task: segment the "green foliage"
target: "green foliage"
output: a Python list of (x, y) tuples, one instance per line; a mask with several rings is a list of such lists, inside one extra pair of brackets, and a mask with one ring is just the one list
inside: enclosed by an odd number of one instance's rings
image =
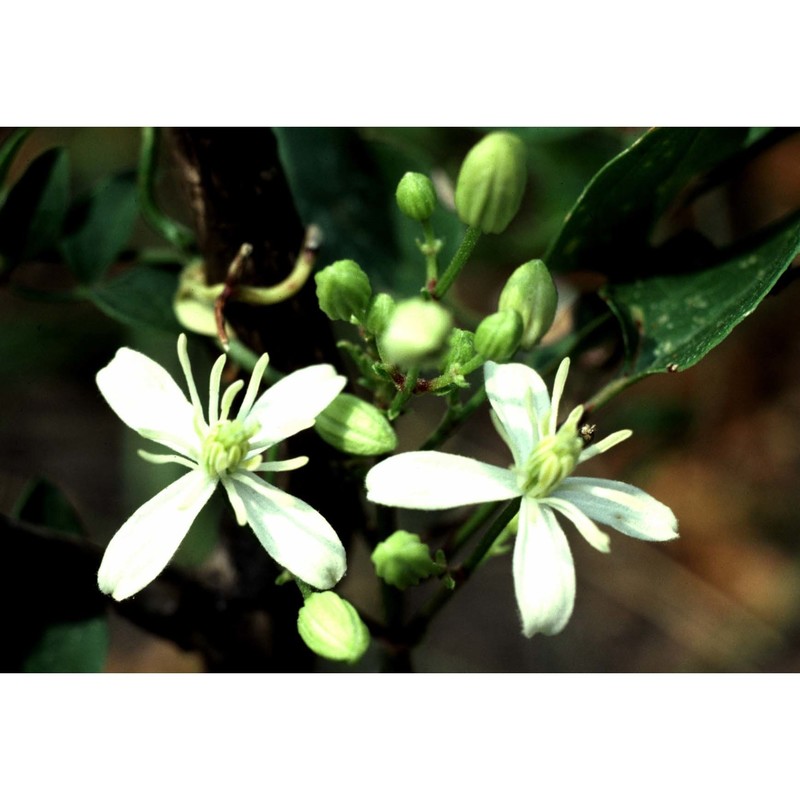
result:
[(102, 672), (105, 665), (109, 642), (108, 626), (105, 618), (95, 617), (86, 620), (53, 625), (47, 628), (36, 646), (24, 663), (24, 671), (42, 673), (65, 673)]
[(2, 186), (5, 180), (12, 163), (19, 149), (24, 142), (31, 130), (23, 127), (12, 132), (0, 145), (0, 206), (5, 198), (5, 192)]
[(641, 271), (647, 260), (648, 238), (658, 218), (692, 178), (705, 172), (740, 151), (747, 138), (747, 129), (722, 128), (711, 129), (658, 128), (650, 131), (604, 166), (588, 184), (562, 226), (545, 259), (549, 267), (556, 272), (586, 269), (602, 272), (612, 277), (629, 276), (632, 270)]
[(745, 248), (740, 246), (719, 263), (694, 272), (657, 275), (629, 282), (609, 285), (601, 292), (622, 324), (628, 358), (626, 377), (631, 382), (645, 375), (675, 368), (684, 369), (696, 363), (727, 336), (731, 330), (757, 307), (800, 251), (800, 222), (795, 215), (760, 236), (757, 245)]
[[(27, 672), (97, 672), (103, 670), (108, 650), (108, 630), (105, 617), (91, 613), (93, 609), (86, 609), (86, 617), (63, 620), (57, 597), (47, 597), (47, 585), (40, 588), (45, 594), (46, 603), (42, 604), (41, 619), (41, 633), (26, 656), (23, 667)], [(41, 479), (31, 483), (17, 505), (14, 516), (18, 519), (75, 537), (84, 538), (85, 532), (76, 513), (67, 499), (59, 489), (47, 480)]]
[(143, 325), (161, 330), (177, 333), (181, 330), (172, 308), (172, 300), (177, 290), (178, 276), (176, 272), (144, 264), (138, 264), (107, 281), (82, 289), (82, 295), (96, 304), (100, 309), (111, 317), (127, 325)]
[(72, 272), (81, 283), (93, 283), (102, 277), (128, 243), (138, 211), (136, 179), (134, 173), (125, 173), (112, 177), (97, 186), (89, 196), (83, 199), (71, 210), (70, 217), (75, 231), (61, 242), (61, 250)]
[(60, 238), (69, 200), (69, 161), (67, 153), (63, 148), (54, 148), (43, 153), (36, 158), (10, 190), (0, 211), (0, 253), (3, 257), (4, 268), (8, 269), (23, 260), (38, 256), (53, 248)]

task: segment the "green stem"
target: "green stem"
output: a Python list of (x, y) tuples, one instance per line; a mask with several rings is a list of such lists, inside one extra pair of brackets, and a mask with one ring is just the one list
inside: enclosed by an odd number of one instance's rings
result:
[(390, 421), (395, 419), (399, 416), (412, 394), (417, 382), (420, 369), (417, 367), (409, 369), (405, 377), (402, 390), (397, 393), (387, 413), (388, 418)]
[(639, 375), (637, 376), (623, 376), (612, 381), (592, 396), (589, 400), (584, 403), (586, 413), (594, 412), (630, 385), (645, 377), (645, 375)]
[(511, 501), (491, 525), (470, 556), (457, 571), (456, 585), (451, 589), (442, 586), (426, 607), (412, 621), (409, 627), (414, 631), (414, 639), (417, 643), (423, 636), (433, 618), (456, 592), (459, 588), (465, 584), (480, 564), (494, 543), (519, 510), (521, 497)]
[(425, 241), (421, 248), (426, 260), (426, 286), (434, 286), (438, 277), (438, 267), (437, 258), (439, 247), (430, 220), (426, 220), (421, 223), (423, 228)]
[(195, 242), (193, 233), (186, 227), (165, 215), (158, 206), (155, 199), (155, 177), (160, 139), (160, 132), (158, 128), (146, 127), (142, 129), (142, 139), (138, 171), (138, 183), (140, 207), (145, 218), (166, 240), (185, 253), (192, 251)]
[(480, 237), (481, 233), (479, 229), (470, 225), (465, 232), (463, 239), (456, 253), (432, 292), (432, 296), (437, 299), (442, 298), (452, 285), (474, 249)]
[(448, 551), (448, 555), (451, 559), (457, 553), (476, 531), (480, 529), (493, 515), (498, 510), (498, 503), (490, 502), (482, 504), (456, 532)]
[(486, 393), (485, 386), (481, 386), (463, 405), (450, 406), (441, 422), (419, 449), (428, 450), (434, 449), (447, 439), (453, 431), (457, 427), (477, 410), (486, 400)]

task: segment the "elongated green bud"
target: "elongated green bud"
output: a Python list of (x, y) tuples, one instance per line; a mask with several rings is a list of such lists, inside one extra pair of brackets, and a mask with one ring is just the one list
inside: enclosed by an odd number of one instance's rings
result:
[(352, 605), (331, 591), (311, 593), (306, 599), (303, 608), (299, 610), (297, 626), (299, 634), (307, 646), (316, 654), (326, 659), (354, 663), (362, 657), (369, 645), (370, 639), (369, 632)]
[(423, 366), (436, 361), (445, 346), (453, 324), (450, 312), (436, 302), (415, 298), (398, 303), (381, 340), (381, 349), (385, 358), (391, 362), (403, 367)]
[(315, 275), (316, 291), (321, 310), (332, 320), (341, 320), (349, 322), (354, 318), (359, 321), (366, 309), (372, 293), (369, 278), (357, 263), (351, 260), (340, 260), (324, 268)]
[(524, 143), (511, 133), (497, 132), (486, 136), (469, 151), (461, 167), (455, 190), (455, 205), (460, 219), (466, 224), (479, 229), (482, 233), (500, 233), (507, 227), (517, 213), (521, 204), (527, 178)]
[(372, 456), (390, 452), (397, 447), (397, 437), (392, 427), (384, 415), (376, 408), (366, 401), (351, 394), (341, 393), (334, 399), (316, 419), (315, 430), (324, 440), (337, 449), (347, 453), (363, 456)]
[(511, 308), (497, 312), (485, 318), (476, 329), (474, 341), (475, 349), (484, 359), (501, 363), (511, 358), (519, 346), (523, 335), (523, 322), (519, 313)]
[(377, 574), (384, 582), (403, 590), (418, 584), (424, 579), (442, 573), (443, 567), (433, 560), (428, 547), (417, 534), (401, 530), (394, 533), (376, 547), (371, 557)]
[(557, 291), (549, 271), (543, 261), (537, 259), (526, 263), (516, 269), (509, 278), (504, 287), (499, 298), (498, 307), (500, 311), (511, 310), (516, 311), (523, 320), (523, 332), (520, 346), (528, 350), (539, 341), (550, 328), (554, 320), (557, 306)]
[(399, 183), (396, 192), (396, 200), (399, 208), (403, 214), (416, 221), (423, 222), (431, 218), (436, 206), (436, 195), (432, 181), (424, 174), (413, 172), (406, 172)]

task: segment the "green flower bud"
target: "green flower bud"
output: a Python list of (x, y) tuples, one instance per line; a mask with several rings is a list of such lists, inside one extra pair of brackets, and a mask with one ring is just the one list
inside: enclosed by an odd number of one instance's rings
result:
[(357, 263), (351, 260), (340, 260), (324, 268), (315, 275), (316, 291), (321, 310), (332, 320), (341, 320), (350, 322), (352, 318), (359, 319), (363, 314), (369, 302), (372, 292), (369, 278)]
[(475, 349), (484, 359), (502, 363), (510, 359), (519, 346), (523, 335), (523, 322), (519, 313), (512, 309), (506, 309), (495, 313), (487, 317), (481, 322), (476, 331), (474, 341)]
[(367, 312), (366, 323), (367, 330), (374, 336), (381, 336), (385, 330), (394, 311), (396, 305), (392, 296), (386, 293), (378, 293), (372, 298)]
[(549, 329), (554, 321), (557, 304), (557, 291), (549, 271), (543, 261), (537, 259), (526, 263), (516, 269), (506, 283), (499, 298), (498, 307), (499, 311), (514, 310), (521, 316), (523, 324), (523, 333), (520, 346), (526, 349), (533, 347)]
[(381, 350), (386, 360), (404, 367), (424, 366), (435, 362), (440, 356), (449, 336), (453, 323), (451, 314), (437, 302), (414, 298), (398, 303), (381, 340)]
[(457, 371), (464, 365), (473, 360), (476, 353), (474, 342), (475, 335), (471, 332), (460, 328), (454, 328), (448, 340), (448, 352), (441, 366), (442, 373), (447, 373)]
[(303, 608), (299, 610), (297, 626), (299, 634), (309, 649), (318, 655), (331, 660), (354, 663), (362, 657), (370, 642), (369, 632), (352, 605), (332, 591), (311, 593), (306, 599)]
[(444, 568), (432, 559), (427, 545), (421, 541), (419, 535), (400, 530), (394, 533), (376, 547), (371, 556), (377, 575), (388, 584), (404, 590), (431, 576), (440, 575)]
[(440, 366), (441, 374), (451, 381), (433, 392), (439, 396), (448, 394), (456, 387), (466, 388), (470, 385), (463, 376), (481, 364), (476, 355), (474, 344), (474, 333), (458, 328), (454, 328), (448, 340), (448, 350)]
[(424, 174), (412, 172), (406, 172), (399, 183), (396, 192), (396, 201), (402, 213), (408, 217), (419, 222), (424, 222), (432, 216), (436, 206), (436, 196), (432, 181)]
[(522, 201), (527, 175), (524, 144), (516, 135), (497, 131), (486, 136), (469, 151), (461, 167), (455, 190), (455, 204), (460, 219), (466, 224), (477, 228), (484, 233), (500, 233), (507, 227), (518, 211)]
[(315, 428), (318, 434), (332, 446), (346, 453), (363, 456), (371, 456), (386, 453), (395, 449), (397, 445), (396, 434), (386, 418), (379, 410), (369, 403), (351, 394), (340, 393), (316, 419)]

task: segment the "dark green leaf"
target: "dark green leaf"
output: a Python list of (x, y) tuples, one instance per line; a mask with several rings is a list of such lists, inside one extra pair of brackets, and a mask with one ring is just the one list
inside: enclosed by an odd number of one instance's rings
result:
[(107, 657), (109, 642), (108, 626), (105, 617), (94, 617), (81, 621), (52, 625), (47, 628), (24, 662), (24, 672), (49, 673), (78, 673), (103, 671)]
[(800, 222), (796, 214), (759, 236), (758, 244), (745, 250), (742, 246), (718, 264), (695, 272), (660, 275), (625, 283), (607, 285), (601, 292), (622, 324), (629, 359), (624, 382), (632, 382), (648, 374), (690, 367), (728, 336), (732, 329), (757, 307), (800, 251)]
[(14, 510), (13, 516), (17, 519), (59, 531), (79, 536), (86, 535), (83, 526), (76, 512), (60, 490), (56, 486), (46, 479), (39, 479), (30, 482), (26, 487)]
[(112, 264), (128, 242), (137, 213), (137, 190), (135, 173), (127, 173), (110, 178), (98, 187), (91, 195), (80, 202), (74, 211), (75, 217), (80, 221), (73, 233), (61, 243), (62, 254), (80, 283), (91, 283), (99, 279)]
[(11, 189), (0, 212), (0, 253), (4, 256), (7, 266), (38, 255), (53, 247), (60, 237), (68, 205), (69, 185), (69, 172), (68, 155), (64, 149), (56, 148), (45, 152), (34, 160), (20, 179)]
[(31, 131), (27, 128), (18, 128), (11, 133), (0, 145), (0, 205), (5, 196), (5, 193), (2, 187), (11, 165), (20, 147)]
[(84, 289), (82, 295), (93, 302), (105, 313), (122, 323), (136, 326), (143, 325), (175, 333), (181, 330), (173, 310), (173, 301), (178, 285), (178, 273), (140, 264), (128, 269), (108, 281)]
[[(27, 608), (27, 635), (20, 637), (24, 643), (22, 669), (28, 672), (97, 672), (103, 670), (108, 650), (108, 629), (104, 616), (92, 614), (90, 610), (102, 606), (98, 603), (88, 603), (81, 618), (64, 619), (59, 597), (50, 594), (47, 580), (35, 593), (35, 600)], [(84, 536), (85, 532), (78, 516), (66, 497), (55, 485), (43, 479), (31, 482), (16, 507), (14, 517), (23, 521), (76, 536)], [(72, 593), (86, 592), (86, 586), (75, 586)], [(75, 612), (71, 611), (66, 615), (73, 616)]]
[(342, 258), (354, 259), (371, 275), (378, 274), (389, 287), (397, 285), (392, 276), (400, 260), (400, 251), (391, 221), (395, 186), (388, 186), (378, 179), (380, 170), (373, 155), (355, 130), (343, 128), (275, 128), (275, 134), (279, 143), (280, 156), (300, 215), (306, 225), (314, 223), (320, 226), (324, 236), (320, 258), (323, 265)]
[(590, 182), (567, 217), (545, 260), (554, 271), (588, 269), (618, 276), (636, 274), (646, 256), (648, 238), (657, 219), (692, 179), (706, 172), (741, 150), (746, 140), (748, 129), (720, 128), (705, 129), (659, 128), (651, 130), (603, 167)]

